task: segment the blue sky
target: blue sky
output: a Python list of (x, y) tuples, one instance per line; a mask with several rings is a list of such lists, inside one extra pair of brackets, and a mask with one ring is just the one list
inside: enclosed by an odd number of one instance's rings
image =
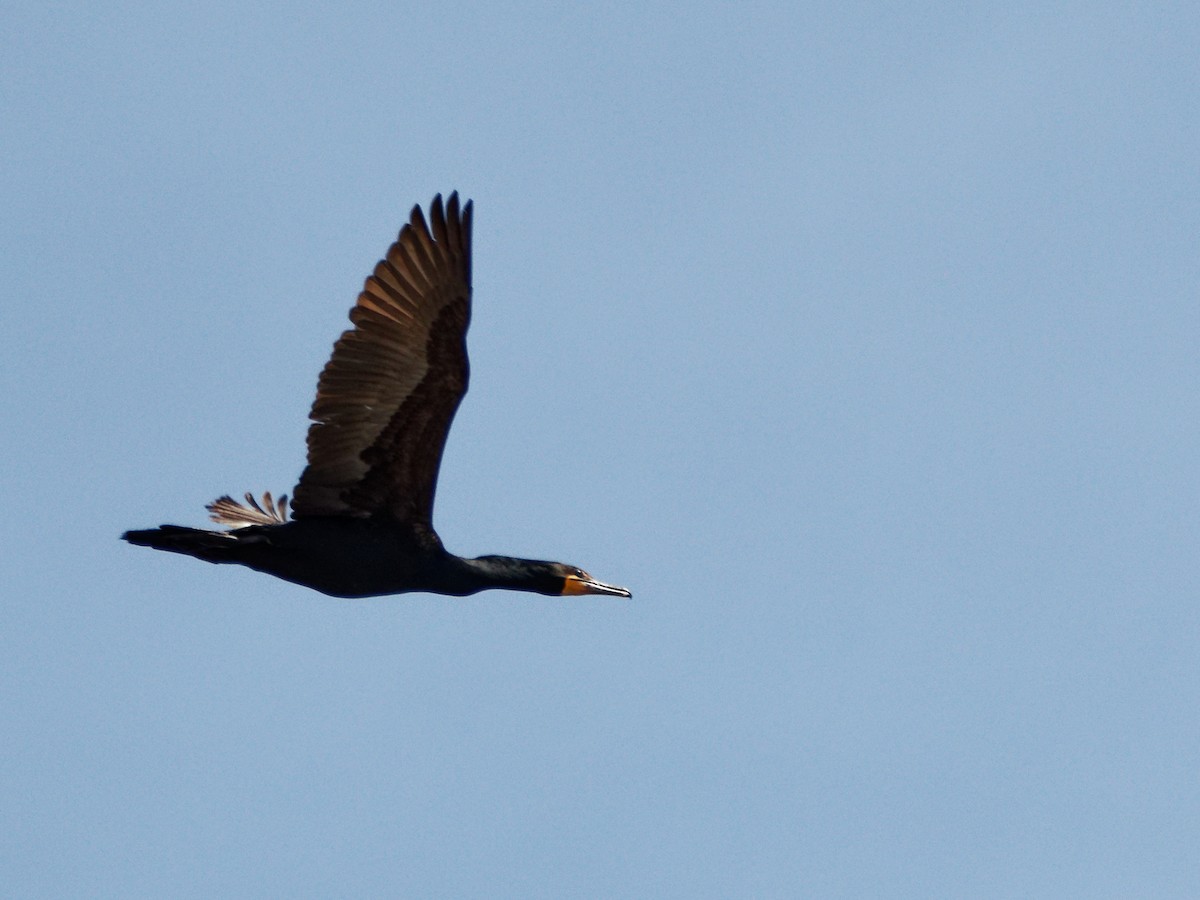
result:
[[(1196, 896), (1200, 891), (1200, 646), (1197, 236), (1200, 232), (1200, 12), (1188, 4), (352, 4), (8, 4), (0, 15), (0, 216), (3, 545), (0, 644), (0, 869), (13, 896), (1011, 897)], [(633, 602), (504, 594), (338, 601), (256, 574), (125, 546), (124, 528), (205, 522), (203, 505), (223, 492), (289, 491), (300, 470), (314, 382), (363, 280), (415, 203), (455, 188), (476, 201), (473, 382), (446, 449), (435, 522), (451, 550), (562, 559), (635, 591)]]

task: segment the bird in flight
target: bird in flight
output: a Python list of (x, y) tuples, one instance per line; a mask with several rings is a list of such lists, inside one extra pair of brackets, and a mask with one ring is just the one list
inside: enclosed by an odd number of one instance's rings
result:
[(631, 597), (629, 590), (599, 581), (577, 567), (560, 563), (499, 556), (461, 558), (446, 551), (431, 522), (438, 470), (451, 421), (467, 389), (469, 368), (465, 339), (470, 316), (472, 202), (461, 205), (453, 192), (444, 205), (440, 194), (431, 203), (428, 222), (418, 205), (364, 286), (349, 316), (353, 327), (342, 334), (320, 376), (307, 439), (307, 465), (295, 487), (289, 516), (287, 497), (245, 495), (245, 504), (224, 495), (206, 508), (224, 531), (169, 525), (123, 533), (125, 541), (218, 563), (239, 564), (336, 597), (359, 598), (418, 591), (463, 596), (494, 587), (553, 595), (603, 595)]

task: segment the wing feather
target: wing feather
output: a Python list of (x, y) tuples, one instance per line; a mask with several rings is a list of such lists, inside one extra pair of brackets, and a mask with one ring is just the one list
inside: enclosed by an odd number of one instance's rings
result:
[(343, 333), (320, 377), (308, 435), (308, 463), (292, 496), (293, 516), (386, 516), (430, 525), (438, 470), (449, 427), (470, 379), (464, 338), (470, 318), (471, 269), (470, 254), (471, 202), (460, 207), (457, 193), (452, 193), (444, 207), (439, 194), (430, 206), (428, 221), (419, 206), (367, 280), (349, 317), (353, 328)]

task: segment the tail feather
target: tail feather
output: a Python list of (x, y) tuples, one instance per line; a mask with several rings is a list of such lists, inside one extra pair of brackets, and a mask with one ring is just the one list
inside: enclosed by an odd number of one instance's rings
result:
[(188, 555), (212, 562), (235, 562), (232, 556), (239, 544), (238, 540), (231, 532), (222, 532), (171, 525), (164, 525), (154, 529), (128, 531), (121, 535), (123, 539), (135, 545)]

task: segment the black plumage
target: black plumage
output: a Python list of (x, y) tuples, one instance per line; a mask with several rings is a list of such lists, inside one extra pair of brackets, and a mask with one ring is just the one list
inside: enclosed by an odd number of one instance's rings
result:
[(598, 581), (578, 568), (559, 563), (495, 556), (464, 559), (447, 552), (432, 526), (432, 512), (439, 466), (450, 425), (468, 385), (469, 369), (465, 340), (471, 305), (471, 202), (460, 207), (456, 192), (444, 204), (440, 195), (433, 199), (428, 223), (418, 206), (366, 283), (349, 316), (354, 327), (342, 334), (320, 377), (308, 435), (308, 462), (293, 493), (289, 519), (287, 498), (265, 494), (261, 503), (248, 493), (244, 504), (225, 495), (208, 506), (212, 519), (229, 530), (216, 531), (169, 525), (124, 533), (130, 543), (193, 556), (213, 563), (236, 563), (337, 597), (365, 597), (420, 591), (462, 596), (492, 587), (554, 595), (595, 594), (629, 597), (628, 590)]

